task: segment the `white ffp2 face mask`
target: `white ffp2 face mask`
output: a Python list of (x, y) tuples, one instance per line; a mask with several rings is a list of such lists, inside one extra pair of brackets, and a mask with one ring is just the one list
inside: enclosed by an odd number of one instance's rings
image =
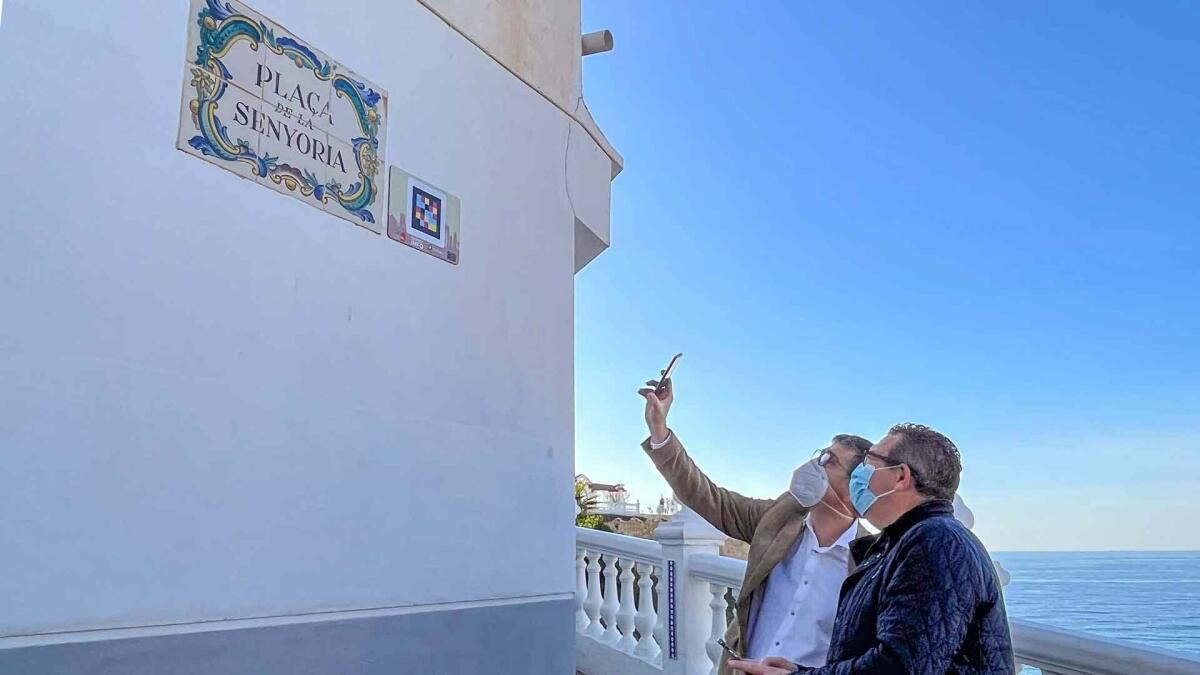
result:
[(801, 465), (794, 471), (789, 489), (790, 494), (804, 507), (810, 508), (821, 502), (828, 488), (828, 477), (824, 468), (819, 463), (819, 458), (815, 458)]
[[(794, 471), (791, 483), (789, 487), (789, 492), (804, 508), (811, 508), (822, 502), (833, 511), (851, 520), (856, 519), (844, 504), (839, 508), (824, 500), (829, 487), (828, 476), (825, 469), (820, 462), (820, 457), (816, 457), (800, 466)], [(841, 499), (837, 498), (835, 493), (835, 497), (841, 504)]]

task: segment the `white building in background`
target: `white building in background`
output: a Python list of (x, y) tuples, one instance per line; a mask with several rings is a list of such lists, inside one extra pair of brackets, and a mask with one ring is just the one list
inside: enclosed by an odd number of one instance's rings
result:
[(573, 387), (573, 275), (609, 245), (609, 185), (622, 163), (582, 105), (579, 1), (303, 0), (112, 2), (6, 0), (0, 18), (2, 201), (0, 383), (0, 674), (568, 673), (574, 667)]
[(633, 500), (623, 484), (607, 484), (594, 482), (584, 474), (576, 474), (575, 481), (584, 485), (584, 496), (595, 501), (591, 512), (604, 515), (622, 515), (629, 516), (642, 514), (640, 500)]

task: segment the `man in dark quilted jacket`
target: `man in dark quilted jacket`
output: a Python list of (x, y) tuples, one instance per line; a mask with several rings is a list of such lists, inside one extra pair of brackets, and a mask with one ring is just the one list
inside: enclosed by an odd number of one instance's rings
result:
[(893, 427), (885, 438), (875, 444), (851, 477), (851, 494), (856, 510), (882, 532), (877, 537), (852, 542), (853, 559), (863, 561), (843, 584), (827, 664), (817, 668), (801, 668), (775, 657), (761, 662), (731, 661), (734, 670), (757, 675), (881, 675), (1014, 674), (1011, 638), (1000, 585), (988, 552), (967, 528), (953, 517), (952, 500), (959, 483), (961, 464), (958, 448), (945, 436), (922, 425), (904, 424)]

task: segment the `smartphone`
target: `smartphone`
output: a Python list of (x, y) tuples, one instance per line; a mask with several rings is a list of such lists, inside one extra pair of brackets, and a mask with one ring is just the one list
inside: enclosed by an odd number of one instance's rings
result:
[(670, 361), (663, 373), (655, 390), (655, 394), (661, 394), (665, 389), (667, 380), (671, 377), (672, 373), (683, 354), (678, 352)]
[(727, 651), (735, 658), (740, 660), (744, 660), (745, 658), (743, 654), (727, 645), (727, 643), (722, 639), (717, 639), (717, 644)]

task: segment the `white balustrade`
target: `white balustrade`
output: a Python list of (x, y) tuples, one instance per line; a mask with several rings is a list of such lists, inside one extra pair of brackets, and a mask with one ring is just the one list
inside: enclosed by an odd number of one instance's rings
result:
[[(726, 589), (738, 590), (745, 570), (745, 561), (717, 556), (715, 539), (683, 511), (675, 520), (659, 527), (657, 542), (577, 527), (576, 625), (581, 631), (577, 640), (577, 669), (586, 675), (700, 675), (712, 672), (722, 653), (715, 641), (725, 633)], [(1200, 659), (1181, 653), (1138, 645), (1019, 620), (1010, 620), (1017, 664), (1037, 667), (1046, 675), (1200, 675)], [(675, 569), (675, 615), (674, 636), (668, 625), (670, 609), (669, 564)], [(601, 593), (601, 558), (603, 557), (605, 593)], [(673, 636), (675, 644), (674, 659), (670, 651)], [(636, 577), (637, 603), (632, 591)]]
[(655, 641), (658, 621), (658, 615), (654, 608), (655, 601), (653, 587), (652, 573), (654, 566), (648, 563), (640, 562), (635, 564), (638, 577), (638, 604), (635, 625), (639, 638), (633, 652), (634, 655), (648, 662), (653, 662), (659, 656), (660, 650)]
[(620, 561), (621, 570), (620, 575), (620, 605), (617, 615), (617, 624), (620, 634), (620, 638), (616, 644), (617, 649), (631, 654), (637, 643), (634, 633), (636, 611), (634, 597), (634, 583), (633, 562), (626, 557)]
[(584, 632), (586, 636), (597, 639), (603, 634), (604, 630), (600, 620), (601, 592), (599, 570), (600, 572), (599, 555), (595, 550), (588, 549), (587, 554), (588, 561), (587, 570), (587, 595), (584, 605), (585, 612), (588, 618), (589, 622)]
[[(579, 528), (577, 552), (584, 551), (588, 562), (582, 588), (577, 588), (576, 595), (584, 597), (583, 608), (588, 622), (578, 638), (577, 670), (586, 673), (620, 673), (624, 675), (651, 675), (662, 672), (661, 659), (667, 637), (664, 608), (667, 602), (666, 575), (660, 547), (656, 542)], [(660, 605), (656, 609), (656, 593)]]

